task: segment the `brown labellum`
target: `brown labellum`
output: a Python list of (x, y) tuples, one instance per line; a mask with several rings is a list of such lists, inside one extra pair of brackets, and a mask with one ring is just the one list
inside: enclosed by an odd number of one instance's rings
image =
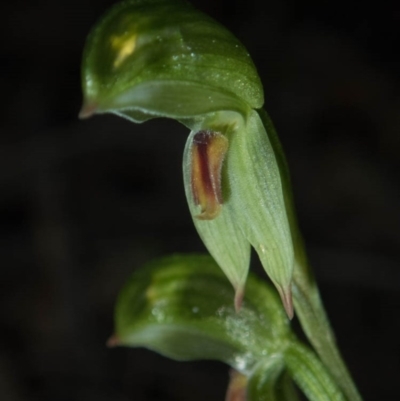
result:
[(205, 220), (211, 220), (218, 216), (223, 201), (222, 197), (221, 180), (221, 171), (225, 155), (228, 148), (228, 139), (222, 134), (217, 132), (207, 131), (200, 131), (194, 135), (191, 152), (192, 152), (191, 180), (192, 192), (195, 204), (201, 206), (201, 211), (197, 218)]

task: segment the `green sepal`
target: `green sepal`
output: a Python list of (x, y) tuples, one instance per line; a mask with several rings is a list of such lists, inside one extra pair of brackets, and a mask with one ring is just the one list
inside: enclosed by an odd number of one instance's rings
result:
[(201, 130), (201, 126), (195, 126), (195, 130), (191, 132), (186, 143), (183, 159), (183, 170), (184, 184), (186, 196), (194, 224), (205, 246), (221, 268), (235, 289), (235, 299), (240, 298), (243, 293), (249, 269), (251, 250), (250, 244), (244, 235), (237, 223), (231, 203), (229, 199), (226, 176), (226, 168), (224, 165), (222, 173), (223, 195), (225, 199), (219, 215), (214, 220), (202, 220), (197, 218), (198, 212), (198, 206), (195, 205), (193, 198), (191, 178), (191, 166), (192, 162), (191, 157), (191, 148), (193, 144), (193, 138), (197, 131)]
[(230, 149), (226, 160), (230, 191), (230, 200), (237, 223), (247, 239), (258, 253), (262, 264), (268, 275), (278, 289), (289, 316), (292, 316), (291, 293), (291, 285), (294, 263), (294, 250), (290, 227), (286, 211), (285, 196), (280, 169), (274, 151), (263, 123), (257, 111), (253, 110), (248, 116), (243, 127), (236, 130), (230, 136)]
[(225, 28), (211, 18), (195, 9), (187, 2), (176, 0), (129, 0), (116, 5), (101, 19), (89, 35), (85, 47), (82, 69), (84, 100), (85, 107), (95, 112), (109, 112), (128, 113), (133, 110), (153, 116), (184, 118), (205, 114), (219, 110), (234, 110), (245, 114), (249, 108), (260, 108), (263, 103), (263, 95), (262, 86), (255, 67), (248, 53), (241, 43)]
[(236, 313), (232, 303), (233, 289), (213, 259), (207, 256), (195, 255), (177, 255), (152, 262), (133, 275), (119, 295), (115, 313), (115, 341), (120, 345), (149, 348), (176, 360), (209, 359), (223, 361), (242, 373), (249, 373), (262, 356), (267, 357), (283, 347), (287, 338), (291, 336), (288, 321), (274, 290), (251, 275), (246, 286), (246, 295), (240, 312)]
[[(287, 198), (284, 172), (281, 165), (276, 157), (274, 148), (262, 119), (257, 111), (253, 110), (244, 118), (236, 112), (221, 112), (210, 115), (192, 126), (193, 130), (187, 141), (183, 165), (185, 190), (190, 210), (196, 227), (207, 248), (237, 290), (243, 289), (249, 267), (250, 245), (255, 248), (266, 272), (277, 288), (289, 317), (293, 315), (291, 296), (291, 283), (294, 265), (294, 251), (290, 224), (287, 213)], [(224, 133), (230, 143), (222, 171), (223, 203), (220, 214), (213, 220), (203, 221), (197, 219), (198, 209), (193, 200), (191, 189), (191, 147), (195, 133), (202, 130)], [(273, 141), (275, 132), (271, 131)]]

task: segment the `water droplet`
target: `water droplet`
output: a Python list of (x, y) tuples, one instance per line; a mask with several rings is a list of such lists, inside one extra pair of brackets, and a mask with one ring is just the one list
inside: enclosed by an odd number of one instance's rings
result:
[(235, 367), (238, 371), (243, 372), (248, 371), (250, 367), (253, 363), (253, 358), (251, 354), (250, 353), (246, 353), (242, 355), (236, 355), (234, 359)]
[(162, 322), (165, 318), (165, 314), (163, 310), (157, 307), (154, 307), (151, 312), (154, 317), (156, 318), (158, 322)]
[(220, 317), (224, 316), (225, 312), (225, 309), (226, 308), (222, 307), (218, 309), (216, 313), (218, 317)]

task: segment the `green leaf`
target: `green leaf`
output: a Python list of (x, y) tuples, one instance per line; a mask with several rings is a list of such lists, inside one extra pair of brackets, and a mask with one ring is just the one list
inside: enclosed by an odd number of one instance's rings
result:
[(294, 384), (292, 379), (287, 371), (285, 371), (281, 376), (277, 384), (277, 391), (278, 399), (282, 401), (300, 401), (299, 395), (297, 389)]
[(115, 337), (119, 345), (146, 347), (176, 360), (212, 359), (223, 361), (243, 373), (248, 373), (259, 359), (277, 353), (284, 345), (286, 340), (291, 336), (287, 319), (274, 290), (251, 275), (246, 286), (246, 295), (240, 312), (236, 313), (232, 303), (233, 289), (217, 265), (210, 257), (197, 255), (177, 255), (152, 262), (134, 275), (121, 292), (116, 307), (115, 317), (116, 325)]
[(261, 82), (249, 54), (240, 42), (226, 29), (211, 18), (195, 9), (187, 2), (176, 0), (129, 0), (114, 6), (98, 23), (89, 35), (85, 48), (82, 69), (84, 100), (83, 116), (96, 112), (109, 112), (128, 113), (134, 110), (154, 116), (162, 116), (178, 118), (186, 118), (221, 110), (232, 110), (247, 114), (248, 108), (260, 108), (263, 103), (263, 94)]
[(298, 342), (291, 342), (288, 346), (284, 353), (284, 359), (289, 372), (295, 381), (310, 401), (345, 401), (346, 399), (337, 385), (322, 363), (312, 351)]
[(249, 377), (247, 388), (247, 401), (299, 401), (299, 397), (293, 383), (293, 381), (285, 369), (285, 364), (282, 355), (279, 354), (273, 355), (265, 360), (261, 360)]
[(247, 393), (247, 401), (283, 401), (278, 391), (277, 384), (284, 368), (284, 363), (281, 355), (273, 355), (265, 361), (260, 362), (256, 369), (251, 375), (248, 382)]

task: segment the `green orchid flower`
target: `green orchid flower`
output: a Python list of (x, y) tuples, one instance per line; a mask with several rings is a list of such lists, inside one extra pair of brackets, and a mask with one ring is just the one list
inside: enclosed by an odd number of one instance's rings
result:
[[(183, 157), (184, 186), (190, 212), (197, 230), (206, 247), (232, 285), (221, 280), (221, 273), (210, 258), (183, 256), (156, 262), (134, 278), (121, 293), (116, 310), (116, 332), (109, 344), (148, 347), (176, 359), (216, 358), (227, 363), (240, 374), (232, 376), (227, 400), (247, 396), (249, 401), (271, 400), (298, 401), (291, 382), (292, 378), (311, 401), (362, 401), (340, 354), (313, 276), (296, 222), (286, 161), (272, 122), (263, 109), (263, 89), (256, 69), (246, 49), (228, 30), (183, 0), (126, 0), (110, 9), (89, 34), (85, 48), (82, 67), (83, 105), (80, 118), (102, 113), (112, 113), (138, 123), (157, 117), (173, 118), (190, 129)], [(258, 291), (253, 278), (248, 276), (252, 246), (256, 251), (264, 268), (277, 290), (289, 318), (293, 316), (292, 292), (297, 315), (303, 330), (319, 357), (294, 338), (274, 292)]]
[[(293, 381), (310, 401), (347, 401), (323, 364), (309, 347), (301, 343), (294, 334), (278, 297), (272, 286), (250, 274), (246, 283), (246, 292), (241, 310), (236, 312), (231, 301), (233, 294), (232, 288), (212, 258), (207, 255), (182, 255), (178, 254), (152, 261), (133, 274), (120, 293), (115, 307), (115, 332), (108, 342), (108, 346), (144, 347), (179, 361), (206, 359), (220, 361), (230, 366), (233, 370), (225, 401), (243, 400), (252, 401), (300, 401), (299, 397), (293, 385)], [(210, 297), (210, 291), (215, 295)]]
[(183, 166), (185, 191), (195, 226), (205, 245), (235, 288), (235, 306), (239, 310), (249, 268), (251, 246), (257, 251), (263, 266), (279, 293), (289, 316), (293, 315), (291, 285), (294, 262), (294, 248), (286, 207), (282, 173), (269, 135), (275, 135), (272, 126), (266, 129), (264, 112), (260, 110), (263, 104), (263, 90), (257, 71), (246, 49), (228, 30), (184, 1), (174, 0), (129, 0), (115, 6), (99, 22), (88, 37), (85, 48), (82, 68), (84, 103), (80, 116), (84, 118), (96, 113), (113, 113), (136, 122), (142, 122), (155, 117), (168, 117), (178, 120), (191, 130), (184, 153)]

